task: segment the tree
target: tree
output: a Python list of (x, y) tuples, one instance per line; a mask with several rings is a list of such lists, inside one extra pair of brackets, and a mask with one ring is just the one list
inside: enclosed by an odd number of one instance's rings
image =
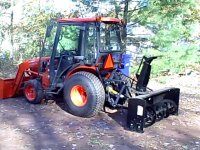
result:
[[(19, 44), (19, 50), (17, 51), (25, 54), (22, 56), (17, 56), (23, 58), (21, 59), (25, 59), (39, 56), (39, 52), (41, 49), (41, 44), (44, 38), (46, 30), (49, 20), (53, 18), (54, 19), (59, 18), (63, 16), (61, 13), (58, 13), (54, 10), (53, 3), (48, 3), (48, 5), (42, 6), (39, 2), (41, 1), (29, 1), (31, 2), (25, 4), (23, 7), (24, 7), (23, 12), (23, 16), (21, 20), (17, 25), (15, 30), (18, 34), (17, 35), (18, 39), (16, 42)], [(19, 37), (23, 37), (24, 38), (19, 38)], [(19, 54), (21, 53), (16, 53)]]
[(0, 17), (1, 24), (0, 27), (0, 43), (1, 45), (4, 40), (7, 32), (4, 31), (8, 30), (6, 31), (10, 30), (10, 22), (6, 22), (5, 19), (6, 18), (10, 18), (10, 13), (6, 11), (9, 9), (10, 9), (11, 5), (11, 3), (3, 0), (1, 1), (0, 2), (0, 10), (1, 8)]
[(160, 1), (156, 0), (151, 0), (145, 8), (139, 10), (137, 15), (131, 16), (131, 21), (136, 22), (152, 30), (154, 34), (149, 40), (153, 43), (153, 47), (147, 50), (143, 48), (143, 52), (149, 55), (150, 54), (157, 55), (161, 55), (164, 57), (160, 61), (156, 61), (154, 65), (155, 69), (154, 69), (156, 74), (159, 74), (161, 70), (165, 69), (171, 72), (177, 72), (175, 73), (181, 72), (189, 65), (193, 63), (199, 62), (198, 56), (196, 55), (197, 51), (197, 46), (194, 42), (193, 31), (194, 26), (197, 22), (199, 25), (200, 14), (198, 2), (197, 0), (164, 0)]
[(198, 16), (197, 14), (192, 12), (197, 12), (196, 4), (196, 0), (164, 0), (162, 1), (152, 0), (148, 2), (148, 7), (141, 9), (138, 13), (137, 17), (131, 17), (131, 20), (140, 22), (141, 25), (144, 25), (150, 28), (156, 35), (152, 40), (152, 41), (156, 46), (161, 48), (161, 49), (169, 47), (171, 44), (177, 41), (185, 38), (189, 38), (191, 34), (192, 29), (191, 31), (192, 23), (196, 21), (197, 21)]

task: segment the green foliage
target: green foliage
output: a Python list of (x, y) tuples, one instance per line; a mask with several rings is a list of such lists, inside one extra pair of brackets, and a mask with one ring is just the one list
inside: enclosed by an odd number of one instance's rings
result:
[(74, 50), (78, 48), (78, 38), (80, 31), (80, 27), (78, 26), (65, 26), (67, 27), (63, 27), (61, 32), (61, 36), (58, 44), (58, 49), (62, 51), (63, 50)]
[(14, 74), (12, 73), (15, 72), (17, 68), (15, 62), (14, 64), (12, 59), (10, 59), (10, 55), (8, 51), (6, 52), (1, 52), (0, 55), (0, 78), (10, 78), (16, 75)]
[[(153, 55), (162, 55), (162, 58), (158, 59), (153, 62), (153, 72), (156, 76), (163, 72), (168, 71), (176, 73), (181, 72), (192, 63), (200, 63), (198, 56), (196, 55), (197, 48), (194, 43), (190, 42), (190, 44), (183, 45), (179, 44), (182, 40), (188, 41), (192, 39), (192, 34), (194, 32), (194, 23), (199, 23), (200, 17), (200, 9), (198, 0), (141, 0), (136, 7), (133, 1), (127, 0), (122, 0), (118, 1), (110, 0), (95, 1), (87, 0), (72, 0), (77, 2), (77, 7), (72, 10), (71, 14), (68, 14), (69, 17), (82, 17), (89, 13), (93, 12), (96, 15), (100, 15), (99, 8), (97, 7), (100, 3), (112, 6), (110, 10), (103, 14), (105, 16), (118, 17), (142, 25), (151, 30), (155, 34), (149, 39), (155, 48), (143, 51), (144, 54)], [(58, 13), (53, 10), (52, 6), (47, 6), (41, 7), (37, 4), (41, 1), (35, 1), (31, 0), (23, 6), (23, 17), (19, 23), (14, 28), (14, 42), (20, 46), (16, 48), (15, 54), (16, 60), (31, 58), (38, 56), (41, 49), (41, 41), (43, 41), (46, 29), (49, 19), (54, 18), (58, 18), (63, 16), (63, 12)], [(68, 28), (67, 34), (63, 35), (65, 39), (62, 41), (66, 43), (72, 47), (67, 48), (72, 49), (75, 47), (76, 35), (71, 33), (76, 29)], [(10, 29), (10, 25), (1, 24), (0, 29), (0, 45)], [(5, 11), (11, 7), (11, 3), (3, 0), (0, 3), (1, 13), (0, 11), (0, 18)], [(53, 36), (47, 40), (49, 51), (54, 39), (54, 38)], [(10, 58), (9, 53), (6, 57)]]
[(187, 69), (186, 68), (193, 64), (198, 63), (199, 63), (199, 57), (197, 54), (197, 46), (191, 43), (192, 44), (183, 45), (179, 45), (175, 44), (171, 46), (169, 50), (165, 52), (157, 51), (159, 50), (151, 49), (149, 50), (144, 53), (145, 55), (160, 56), (159, 58), (153, 61), (152, 66), (153, 66), (152, 71), (153, 76), (159, 76), (163, 74), (164, 75), (170, 73), (172, 74), (177, 73), (185, 73), (183, 72)]
[(152, 63), (153, 67), (152, 72), (154, 76), (159, 76), (160, 74), (173, 73), (183, 73), (186, 68), (192, 64), (199, 63), (199, 56), (195, 54), (199, 48), (196, 44), (191, 41), (189, 41), (195, 37), (192, 37), (195, 30), (195, 25), (200, 19), (200, 8), (197, 0), (150, 0), (147, 7), (141, 9), (130, 16), (130, 20), (134, 22), (139, 22), (139, 24), (145, 26), (155, 33), (149, 39), (153, 45), (154, 48), (148, 50), (144, 48), (143, 53), (145, 55), (159, 55), (163, 56), (159, 59), (159, 58)]
[(79, 32), (79, 28), (78, 30), (79, 27), (74, 26), (71, 26), (63, 28), (62, 34), (63, 33), (65, 38), (68, 39), (70, 39), (72, 41), (78, 40), (77, 39)]
[[(11, 7), (11, 3), (4, 0), (1, 0), (0, 3), (0, 11), (1, 9), (0, 13), (0, 17), (6, 17), (4, 16), (9, 14), (6, 14), (6, 10), (7, 10)], [(3, 21), (1, 22), (0, 23), (0, 45), (2, 43), (5, 37), (5, 33), (6, 35), (5, 31), (9, 29), (9, 25), (7, 24)]]
[(186, 39), (190, 37), (191, 31), (191, 29), (187, 27), (182, 25), (180, 22), (176, 21), (175, 22), (168, 24), (168, 28), (160, 28), (159, 32), (158, 30), (155, 36), (151, 38), (151, 42), (156, 46), (160, 48), (158, 49), (166, 50), (173, 45), (173, 44), (182, 39)]
[(3, 0), (1, 0), (0, 3), (1, 10), (2, 9), (7, 9), (11, 7), (11, 3), (7, 1)]
[(19, 52), (25, 52), (23, 56), (22, 55), (23, 59), (38, 57), (41, 49), (41, 41), (43, 41), (45, 34), (47, 25), (48, 25), (50, 19), (55, 18), (61, 17), (61, 14), (59, 13), (51, 12), (44, 10), (46, 9), (41, 9), (35, 8), (34, 11), (30, 11), (35, 7), (31, 6), (28, 6), (25, 11), (24, 9), (25, 16), (22, 21), (17, 28), (18, 32), (19, 32), (18, 36), (23, 37), (18, 41), (20, 44)]
[[(148, 7), (141, 9), (138, 13), (137, 17), (133, 17), (132, 19), (137, 20), (139, 20), (140, 24), (144, 25), (148, 27), (154, 31), (155, 35), (151, 40), (153, 43), (161, 49), (168, 47), (175, 42), (184, 38), (189, 38), (191, 34), (191, 31), (192, 21), (195, 22), (195, 20), (192, 20), (193, 16), (192, 12), (196, 10), (197, 10), (196, 5), (196, 0), (162, 0), (164, 1), (150, 0), (149, 3)], [(190, 22), (186, 21), (190, 19)]]
[(196, 6), (197, 1), (195, 0), (164, 0), (160, 1), (156, 0), (150, 0), (148, 6), (143, 9), (140, 10), (137, 17), (143, 24), (149, 24), (147, 23), (159, 25), (161, 26), (165, 24), (169, 24), (171, 21), (176, 20), (176, 19), (181, 17), (183, 19), (190, 17), (192, 17), (192, 13), (193, 11), (198, 9)]

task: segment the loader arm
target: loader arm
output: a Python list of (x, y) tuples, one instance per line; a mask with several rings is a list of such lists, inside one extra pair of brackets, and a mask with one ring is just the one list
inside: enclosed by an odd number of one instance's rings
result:
[(27, 69), (31, 68), (30, 67), (28, 62), (25, 62), (21, 64), (20, 63), (19, 67), (16, 77), (14, 81), (13, 94), (13, 96), (18, 92), (23, 80), (24, 80), (25, 76), (24, 78), (24, 73)]

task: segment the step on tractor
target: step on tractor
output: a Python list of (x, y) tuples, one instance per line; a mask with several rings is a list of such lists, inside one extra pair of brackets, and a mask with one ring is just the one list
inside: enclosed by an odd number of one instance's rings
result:
[(123, 33), (126, 24), (121, 19), (106, 17), (95, 17), (93, 18), (73, 18), (67, 19), (51, 20), (47, 26), (46, 35), (42, 43), (42, 49), (40, 53), (40, 57), (26, 60), (20, 64), (15, 78), (4, 79), (0, 79), (0, 99), (4, 99), (17, 96), (24, 94), (26, 100), (33, 104), (39, 104), (43, 99), (47, 100), (57, 96), (62, 95), (65, 103), (66, 110), (73, 115), (86, 118), (94, 116), (106, 106), (116, 109), (122, 108), (127, 108), (127, 128), (133, 131), (139, 132), (143, 132), (143, 128), (150, 126), (156, 122), (171, 115), (178, 115), (179, 99), (180, 89), (176, 88), (166, 88), (154, 91), (147, 87), (149, 81), (151, 69), (151, 62), (158, 57), (143, 57), (135, 78), (129, 76), (123, 73), (124, 64), (123, 63), (123, 57), (125, 53), (123, 41)]

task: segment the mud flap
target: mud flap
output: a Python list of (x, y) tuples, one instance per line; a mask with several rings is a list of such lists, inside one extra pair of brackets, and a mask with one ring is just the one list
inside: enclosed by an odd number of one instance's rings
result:
[(165, 88), (165, 89), (154, 91), (148, 94), (136, 96), (136, 97), (129, 99), (128, 106), (127, 125), (130, 130), (142, 133), (144, 132), (144, 127), (146, 127), (150, 126), (156, 122), (161, 120), (164, 118), (166, 118), (171, 115), (178, 115), (179, 100), (180, 90), (179, 88)]

